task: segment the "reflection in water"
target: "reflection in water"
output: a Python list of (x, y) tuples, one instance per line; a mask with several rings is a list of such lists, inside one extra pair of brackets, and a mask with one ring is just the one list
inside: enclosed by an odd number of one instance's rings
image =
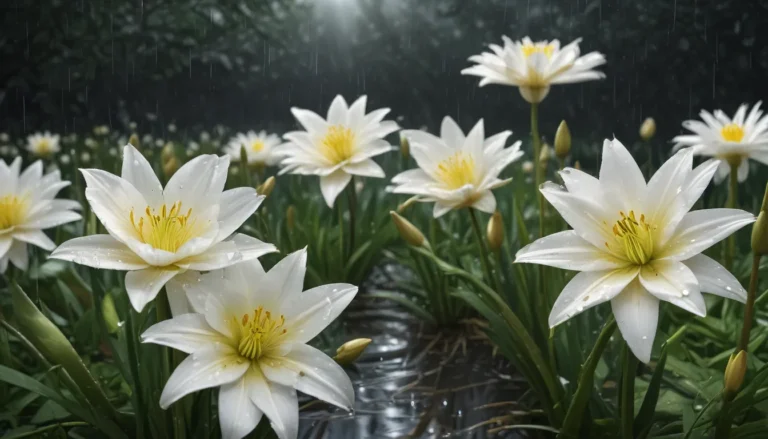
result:
[(501, 355), (494, 356), (492, 346), (488, 344), (478, 322), (468, 321), (461, 329), (438, 333), (425, 327), (418, 319), (387, 302), (368, 300), (354, 301), (346, 315), (347, 331), (345, 339), (364, 337), (374, 340), (353, 368), (348, 371), (356, 389), (356, 407), (353, 415), (307, 398), (299, 403), (308, 405), (302, 412), (300, 438), (330, 438), (335, 439), (420, 437), (429, 438), (447, 437), (454, 438), (515, 438), (528, 437), (520, 430), (497, 430), (505, 425), (529, 423), (527, 408), (519, 403), (525, 387), (522, 378), (510, 374), (511, 366)]

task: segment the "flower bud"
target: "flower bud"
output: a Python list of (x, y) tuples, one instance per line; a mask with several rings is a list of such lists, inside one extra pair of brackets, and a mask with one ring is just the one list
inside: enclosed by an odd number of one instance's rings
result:
[(179, 169), (180, 165), (179, 160), (174, 156), (169, 160), (163, 163), (162, 167), (164, 175), (165, 175), (166, 179), (170, 179), (175, 172)]
[(275, 186), (276, 180), (274, 176), (270, 176), (266, 181), (256, 188), (257, 193), (266, 197), (270, 195), (273, 190)]
[(499, 252), (503, 244), (504, 238), (504, 226), (503, 219), (500, 212), (497, 210), (491, 216), (487, 225), (487, 240), (491, 251), (495, 253)]
[(768, 184), (767, 184), (761, 209), (759, 213), (756, 221), (753, 226), (751, 240), (752, 249), (755, 255), (768, 255)]
[(400, 151), (402, 155), (406, 160), (409, 159), (410, 155), (410, 145), (408, 140), (406, 136), (401, 134), (400, 139)]
[(416, 247), (424, 247), (429, 248), (428, 242), (421, 231), (406, 219), (394, 211), (390, 211), (390, 214), (394, 223), (397, 228), (400, 235), (409, 245)]
[(743, 383), (747, 367), (747, 354), (744, 350), (740, 350), (737, 354), (731, 356), (725, 370), (724, 379), (724, 398), (727, 400), (732, 400), (735, 396)]
[(286, 227), (289, 233), (292, 233), (295, 227), (296, 209), (294, 205), (289, 205), (286, 211)]
[(554, 147), (556, 156), (561, 159), (565, 159), (570, 152), (571, 146), (571, 134), (565, 120), (562, 120), (556, 132), (554, 142)]
[(397, 211), (397, 212), (401, 214), (409, 208), (414, 204), (419, 201), (419, 196), (413, 196), (398, 206)]
[(135, 133), (133, 133), (130, 137), (128, 143), (130, 144), (138, 150), (140, 149), (140, 143), (139, 136)]
[(119, 326), (119, 318), (115, 307), (114, 300), (111, 294), (106, 294), (101, 304), (101, 309), (102, 315), (108, 331), (110, 334), (114, 334), (118, 330)]
[(542, 166), (546, 166), (548, 162), (552, 155), (552, 148), (546, 143), (545, 143), (541, 146), (539, 158), (540, 164)]
[(654, 136), (656, 131), (656, 127), (655, 120), (649, 117), (645, 119), (640, 128), (639, 132), (640, 136), (644, 141), (648, 141)]
[(574, 168), (578, 170), (581, 170), (581, 166), (580, 161), (577, 160), (574, 164)]
[(349, 365), (359, 358), (372, 340), (367, 338), (360, 338), (349, 341), (345, 343), (336, 350), (336, 356), (332, 358), (341, 365)]

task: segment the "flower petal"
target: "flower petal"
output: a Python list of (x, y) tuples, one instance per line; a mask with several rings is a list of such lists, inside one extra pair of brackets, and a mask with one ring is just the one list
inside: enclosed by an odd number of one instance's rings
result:
[(6, 255), (10, 261), (17, 268), (22, 271), (26, 271), (28, 268), (28, 253), (27, 244), (21, 241), (15, 240), (11, 246)]
[(583, 271), (597, 271), (621, 268), (627, 265), (626, 261), (617, 258), (607, 252), (597, 248), (582, 238), (574, 230), (568, 230), (543, 237), (526, 246), (517, 252), (515, 263), (534, 263), (568, 270)]
[(646, 198), (643, 202), (646, 207), (645, 213), (649, 224), (657, 225), (669, 236), (684, 215), (690, 208), (692, 204), (688, 204), (688, 194), (682, 192), (688, 188), (688, 180), (691, 173), (693, 161), (693, 151), (688, 148), (680, 151), (664, 163), (658, 171), (653, 175), (648, 184)]
[(550, 182), (542, 184), (540, 191), (544, 196), (561, 215), (577, 234), (597, 248), (603, 248), (606, 242), (612, 242), (614, 238), (609, 232), (610, 228), (607, 224), (612, 224), (614, 220), (607, 210), (605, 204), (601, 205), (601, 200), (599, 196), (592, 198), (585, 198), (589, 196), (595, 196), (595, 194), (586, 194), (582, 196), (565, 191), (559, 186)]
[(316, 287), (294, 296), (283, 302), (281, 314), (285, 315), (286, 320), (291, 326), (287, 335), (290, 340), (299, 343), (305, 343), (312, 339), (340, 315), (357, 293), (358, 288), (352, 285), (341, 283), (337, 284), (330, 284)]
[(320, 185), (323, 196), (328, 206), (332, 208), (336, 198), (345, 188), (351, 179), (351, 175), (342, 170), (338, 170), (328, 175), (320, 177)]
[(220, 201), (220, 207), (218, 219), (219, 223), (219, 230), (216, 241), (220, 241), (227, 238), (239, 228), (258, 208), (266, 197), (258, 194), (254, 188), (245, 187), (241, 187), (223, 192)]
[(58, 211), (56, 212), (45, 212), (34, 215), (25, 222), (23, 226), (24, 228), (45, 229), (55, 227), (67, 223), (80, 220), (83, 218), (79, 213), (71, 211)]
[(342, 167), (343, 171), (349, 174), (375, 178), (383, 178), (386, 176), (384, 171), (376, 162), (371, 159), (367, 159), (360, 162), (347, 164)]
[(751, 213), (737, 209), (716, 208), (695, 211), (687, 213), (679, 223), (675, 232), (658, 255), (659, 259), (669, 259), (679, 261), (686, 260), (702, 252), (730, 235), (739, 229), (754, 222), (755, 218)]
[(577, 274), (565, 287), (556, 300), (549, 317), (549, 327), (554, 327), (589, 308), (612, 299), (618, 294), (631, 282), (636, 278), (639, 271), (638, 267), (632, 266), (623, 269), (583, 272)]
[[(302, 293), (306, 271), (307, 255), (306, 247), (288, 255), (272, 267), (259, 281), (257, 288), (261, 291), (273, 294), (276, 298), (284, 300), (300, 300), (299, 297)], [(255, 290), (256, 285), (251, 285)]]
[(179, 273), (179, 269), (164, 267), (151, 267), (143, 269), (127, 272), (125, 279), (125, 287), (132, 305), (136, 311), (141, 312), (146, 305), (155, 298), (162, 287), (172, 278)]
[(228, 384), (224, 384), (220, 387), (218, 400), (219, 422), (223, 439), (240, 439), (246, 436), (257, 427), (263, 415), (263, 414), (250, 399), (249, 390), (245, 376)]
[(199, 390), (214, 387), (233, 382), (243, 376), (250, 367), (250, 362), (243, 360), (230, 345), (219, 345), (200, 351), (196, 352), (184, 359), (174, 371), (168, 380), (162, 392), (160, 399), (161, 408), (166, 409), (172, 404), (187, 395)]
[(606, 139), (603, 145), (603, 156), (600, 168), (600, 183), (605, 188), (609, 188), (617, 193), (622, 194), (621, 200), (624, 201), (624, 207), (627, 211), (632, 209), (632, 207), (644, 202), (644, 196), (646, 187), (646, 183), (642, 173), (634, 159), (625, 147), (617, 139), (610, 141)]
[(490, 214), (494, 213), (497, 205), (495, 197), (491, 191), (485, 191), (480, 198), (475, 201), (472, 205), (472, 208)]
[(258, 367), (254, 366), (249, 369), (246, 379), (251, 401), (267, 416), (274, 431), (280, 439), (296, 439), (298, 434), (299, 414), (297, 395), (294, 388), (275, 383), (269, 382)]
[(639, 282), (635, 281), (631, 283), (618, 295), (611, 300), (612, 310), (621, 333), (632, 352), (641, 362), (646, 363), (650, 361), (653, 344), (655, 338), (658, 321), (659, 307), (659, 300), (647, 292)]
[(163, 345), (190, 354), (194, 352), (201, 351), (217, 343), (226, 343), (227, 339), (208, 325), (204, 316), (200, 314), (186, 313), (175, 317), (171, 319), (159, 322), (153, 325), (141, 334), (141, 342)]
[(71, 261), (77, 264), (103, 269), (118, 270), (140, 270), (148, 267), (147, 263), (136, 255), (132, 250), (112, 236), (101, 234), (74, 238), (63, 243), (52, 252), (49, 258)]
[(324, 134), (328, 128), (328, 123), (320, 116), (312, 111), (296, 108), (291, 108), (291, 112), (300, 124), (311, 134)]
[(162, 205), (164, 200), (162, 186), (150, 164), (143, 155), (139, 152), (131, 144), (126, 144), (123, 150), (123, 159), (121, 177), (135, 187), (142, 195), (149, 205), (154, 207)]
[(698, 281), (701, 292), (706, 293), (713, 294), (745, 303), (747, 299), (747, 292), (735, 277), (724, 267), (714, 260), (702, 254), (700, 254), (682, 262), (692, 271)]
[(56, 248), (56, 244), (41, 230), (29, 229), (16, 229), (12, 234), (13, 238), (36, 246), (48, 251), (50, 251)]
[(644, 288), (651, 294), (660, 299), (671, 303), (679, 307), (702, 317), (706, 315), (706, 307), (697, 278), (689, 268), (681, 262), (669, 260), (655, 260), (642, 267), (639, 278)]

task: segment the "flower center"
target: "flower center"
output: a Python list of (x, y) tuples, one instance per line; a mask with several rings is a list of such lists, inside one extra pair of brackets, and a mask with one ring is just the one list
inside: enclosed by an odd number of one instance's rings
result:
[(334, 125), (329, 127), (327, 132), (321, 143), (320, 150), (322, 155), (334, 164), (340, 163), (352, 157), (354, 150), (354, 144), (355, 136), (350, 128), (346, 128), (340, 125)]
[(155, 248), (175, 253), (181, 246), (195, 235), (195, 221), (189, 221), (192, 211), (191, 207), (185, 214), (181, 213), (182, 202), (178, 201), (172, 205), (169, 210), (165, 204), (155, 212), (148, 206), (145, 210), (145, 215), (140, 216), (137, 223), (133, 208), (131, 210), (129, 218), (141, 241)]
[(264, 148), (264, 143), (261, 141), (259, 140), (252, 142), (251, 147), (252, 151), (257, 152), (261, 152)]
[(553, 54), (555, 49), (554, 45), (550, 44), (537, 43), (535, 44), (525, 44), (521, 47), (526, 59), (535, 53), (541, 53), (545, 54), (547, 58), (551, 58), (552, 54)]
[(283, 328), (285, 321), (283, 314), (274, 319), (269, 311), (264, 311), (264, 307), (260, 306), (253, 313), (252, 317), (248, 314), (244, 314), (239, 322), (240, 334), (240, 340), (238, 344), (238, 350), (241, 356), (254, 360), (259, 359), (264, 353), (268, 352), (279, 344), (282, 336), (288, 332)]
[(475, 183), (475, 163), (472, 156), (459, 151), (440, 162), (437, 167), (436, 173), (439, 179), (448, 189), (457, 189), (466, 185)]
[(0, 230), (4, 230), (22, 223), (26, 215), (27, 209), (27, 204), (24, 198), (20, 198), (14, 195), (6, 195), (1, 197), (0, 198)]
[(726, 141), (733, 142), (741, 142), (744, 136), (744, 131), (742, 127), (734, 123), (729, 123), (724, 126), (721, 130), (721, 134), (722, 138)]
[[(618, 247), (618, 252), (624, 254), (628, 260), (637, 265), (643, 265), (651, 259), (654, 250), (653, 233), (654, 227), (645, 222), (645, 218), (643, 214), (640, 215), (639, 222), (636, 218), (634, 211), (630, 211), (628, 217), (624, 212), (620, 212), (622, 219), (617, 221), (614, 225), (612, 230), (616, 238), (616, 243)], [(606, 242), (606, 246), (610, 249), (610, 245)]]

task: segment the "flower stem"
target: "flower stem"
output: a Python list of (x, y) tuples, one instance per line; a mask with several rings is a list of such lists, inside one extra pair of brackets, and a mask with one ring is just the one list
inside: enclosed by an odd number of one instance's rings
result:
[[(170, 309), (167, 297), (166, 289), (162, 288), (155, 301), (156, 311), (156, 319), (158, 323), (170, 319), (171, 317)], [(161, 371), (160, 369), (161, 378), (160, 382), (162, 387), (167, 382), (171, 374), (170, 365), (170, 348), (162, 347), (161, 350)], [(180, 419), (183, 419), (183, 405), (177, 402), (173, 407), (171, 411), (167, 411), (165, 416), (167, 428), (174, 433), (174, 437), (177, 437), (175, 429), (177, 416), (181, 415)]]
[[(728, 208), (736, 208), (738, 203), (738, 163), (732, 160), (729, 160), (730, 171), (729, 176), (729, 194), (726, 206)], [(731, 234), (728, 238), (725, 249), (725, 266), (730, 272), (732, 269), (735, 252), (735, 234)]]
[(623, 439), (633, 439), (634, 407), (634, 388), (637, 364), (637, 359), (626, 343), (623, 349), (622, 370), (622, 379), (620, 391), (620, 399), (619, 403), (620, 409), (620, 426)]
[(357, 203), (356, 196), (355, 179), (353, 175), (350, 182), (348, 192), (348, 200), (349, 222), (349, 254), (350, 258), (355, 251), (355, 235), (356, 207)]
[(562, 427), (558, 436), (559, 439), (574, 438), (578, 437), (581, 424), (584, 418), (583, 414), (588, 404), (591, 393), (594, 386), (594, 380), (595, 370), (604, 351), (616, 327), (616, 322), (612, 315), (605, 324), (597, 339), (593, 348), (586, 361), (583, 365), (579, 374), (579, 378), (576, 390), (568, 408)]
[(339, 235), (339, 257), (341, 261), (345, 260), (344, 253), (345, 255), (344, 232), (344, 211), (340, 201), (336, 204), (338, 211)]
[(531, 103), (531, 126), (532, 140), (534, 151), (534, 178), (535, 186), (534, 190), (537, 195), (539, 211), (539, 236), (544, 237), (544, 206), (543, 197), (539, 191), (539, 186), (541, 185), (543, 176), (540, 161), (541, 138), (540, 137), (538, 125), (538, 103)]
[(486, 248), (483, 235), (481, 231), (477, 217), (474, 209), (470, 207), (468, 210), (471, 220), (473, 229), (475, 233), (479, 254), (487, 284), (493, 283), (488, 258), (488, 252)]
[(747, 292), (747, 301), (745, 307), (742, 330), (737, 348), (735, 352), (739, 352), (741, 350), (747, 351), (752, 323), (753, 322), (754, 308), (758, 279), (759, 267), (761, 255), (755, 254), (753, 257), (752, 272), (751, 272), (749, 288)]

